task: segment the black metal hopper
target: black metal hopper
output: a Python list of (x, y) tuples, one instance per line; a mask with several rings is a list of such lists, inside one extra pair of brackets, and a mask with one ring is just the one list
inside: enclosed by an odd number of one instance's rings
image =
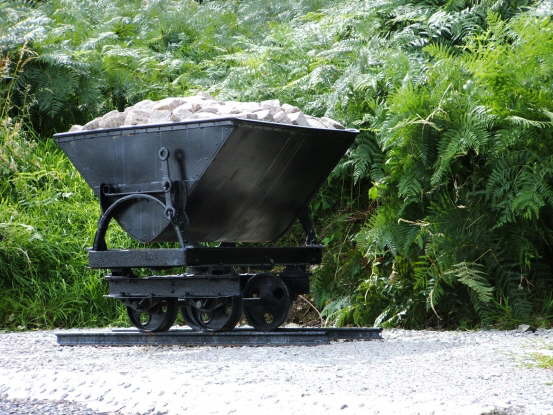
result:
[[(58, 143), (98, 196), (102, 209), (92, 248), (89, 252), (89, 267), (112, 270), (106, 277), (110, 296), (123, 302), (133, 325), (145, 332), (167, 331), (174, 322), (179, 307), (187, 324), (195, 330), (216, 331), (233, 329), (243, 315), (256, 330), (274, 330), (286, 320), (292, 301), (299, 295), (309, 292), (310, 265), (321, 263), (323, 247), (318, 243), (308, 211), (308, 202), (354, 139), (357, 131), (318, 129), (231, 118), (56, 134)], [(107, 249), (105, 234), (112, 219), (116, 219), (125, 231), (140, 242), (179, 241), (178, 248)], [(296, 219), (300, 220), (307, 237), (303, 247), (243, 246), (234, 242), (264, 242), (277, 240)], [(139, 277), (132, 271), (136, 268), (181, 270), (176, 274)], [(215, 248), (198, 242), (224, 242)]]
[[(180, 225), (185, 241), (256, 242), (274, 241), (287, 231), (353, 141), (358, 131), (309, 128), (232, 118), (214, 120), (197, 121), (56, 134), (57, 142), (105, 206), (126, 194), (139, 193), (159, 194), (168, 181), (178, 189), (172, 197), (176, 212), (182, 216)], [(115, 218), (127, 233), (141, 242), (166, 241), (177, 241), (177, 236), (169, 218), (160, 213), (159, 206), (147, 199), (137, 199), (115, 214)], [(159, 153), (161, 148), (165, 148), (169, 156), (165, 163)]]

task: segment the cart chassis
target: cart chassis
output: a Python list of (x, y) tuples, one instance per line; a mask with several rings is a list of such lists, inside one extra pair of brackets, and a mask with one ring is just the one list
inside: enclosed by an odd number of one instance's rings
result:
[[(266, 271), (282, 265), (283, 271), (271, 275), (285, 283), (286, 296), (293, 300), (297, 295), (309, 292), (309, 277), (308, 266), (321, 263), (322, 246), (318, 244), (307, 207), (297, 213), (306, 234), (306, 242), (304, 247), (236, 247), (234, 243), (225, 243), (218, 247), (206, 247), (193, 245), (184, 240), (182, 229), (189, 223), (185, 208), (178, 209), (174, 206), (186, 206), (186, 186), (171, 180), (168, 164), (170, 153), (166, 147), (161, 147), (157, 153), (161, 163), (161, 181), (139, 184), (102, 184), (99, 189), (100, 201), (103, 212), (99, 220), (93, 247), (89, 251), (89, 267), (96, 269), (111, 269), (111, 274), (104, 277), (109, 285), (109, 296), (121, 301), (132, 311), (147, 312), (161, 300), (185, 302), (200, 299), (242, 297), (245, 285), (256, 275), (252, 270)], [(124, 207), (141, 200), (148, 200), (158, 206), (166, 219), (170, 221), (179, 242), (180, 248), (140, 249), (108, 249), (104, 238), (110, 222)], [(132, 268), (168, 269), (184, 266), (187, 272), (177, 275), (154, 276), (138, 278), (133, 273)], [(258, 302), (260, 298), (242, 298), (242, 301)], [(185, 203), (174, 203), (179, 197)], [(248, 271), (238, 273), (238, 269)]]

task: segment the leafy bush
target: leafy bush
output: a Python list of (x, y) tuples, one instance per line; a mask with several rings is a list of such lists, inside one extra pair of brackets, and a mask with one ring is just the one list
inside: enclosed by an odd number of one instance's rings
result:
[[(1, 72), (0, 225), (0, 255), (1, 279), (0, 324), (34, 326), (104, 324), (120, 317), (120, 309), (100, 297), (103, 288), (97, 274), (85, 270), (84, 248), (90, 241), (98, 212), (91, 193), (49, 138), (52, 133), (145, 98), (155, 99), (206, 90), (224, 99), (257, 100), (279, 98), (317, 116), (327, 115), (361, 131), (355, 143), (312, 204), (321, 238), (328, 246), (323, 263), (315, 272), (314, 295), (329, 323), (465, 327), (488, 325), (510, 327), (522, 321), (549, 325), (553, 314), (551, 271), (552, 150), (550, 145), (552, 129), (552, 10), (544, 3), (521, 0), (443, 1), (378, 0), (373, 2), (316, 0), (270, 2), (262, 1), (214, 0), (200, 4), (193, 1), (52, 1), (36, 3), (0, 2), (4, 19), (0, 25)], [(120, 232), (112, 235), (116, 243), (129, 243)]]
[[(461, 54), (442, 46), (431, 44), (423, 50), (432, 57), (423, 83), (409, 82), (396, 90), (387, 101), (388, 113), (375, 127), (378, 131), (374, 138), (386, 153), (386, 160), (378, 166), (384, 173), (383, 179), (375, 181), (373, 191), (381, 205), (358, 235), (358, 240), (367, 255), (379, 264), (374, 273), (360, 288), (376, 287), (377, 291), (404, 291), (404, 295), (387, 306), (379, 320), (396, 324), (399, 318), (413, 318), (422, 301), (435, 316), (419, 313), (427, 318), (416, 325), (428, 324), (428, 317), (436, 324), (473, 326), (478, 323), (511, 326), (537, 315), (544, 294), (551, 290), (550, 248), (552, 231), (548, 217), (551, 206), (551, 161), (552, 107), (550, 83), (553, 46), (553, 25), (550, 20), (524, 15), (507, 23), (491, 12), (486, 30), (469, 38)], [(406, 312), (407, 299), (412, 300)]]
[(86, 258), (85, 247), (94, 228), (98, 211), (90, 192), (62, 154), (50, 141), (38, 142), (26, 141), (19, 125), (5, 125), (0, 130), (0, 159), (8, 161), (0, 173), (0, 289), (2, 293), (0, 304), (0, 320), (3, 326), (20, 327), (80, 326), (90, 324), (107, 324), (120, 314), (114, 304), (105, 300), (102, 296), (106, 287), (96, 273), (85, 268)]

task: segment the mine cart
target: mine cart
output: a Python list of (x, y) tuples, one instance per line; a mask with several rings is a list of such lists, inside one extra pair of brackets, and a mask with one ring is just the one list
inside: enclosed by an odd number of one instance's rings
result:
[[(102, 211), (92, 247), (89, 251), (90, 268), (108, 269), (109, 296), (122, 301), (134, 326), (145, 332), (167, 331), (175, 321), (178, 309), (192, 329), (207, 331), (229, 330), (235, 327), (243, 314), (251, 326), (260, 331), (272, 331), (285, 321), (292, 302), (298, 295), (309, 291), (309, 267), (321, 261), (322, 247), (317, 240), (308, 209), (310, 200), (351, 144), (358, 131), (311, 128), (232, 118), (129, 127), (56, 134), (57, 142), (98, 197)], [(116, 249), (107, 247), (105, 238), (108, 225), (113, 218), (135, 240), (149, 246), (138, 249)], [(306, 245), (297, 247), (274, 247), (274, 242), (287, 232), (296, 220), (300, 221), (306, 234)], [(150, 276), (140, 276), (144, 269), (153, 271)]]

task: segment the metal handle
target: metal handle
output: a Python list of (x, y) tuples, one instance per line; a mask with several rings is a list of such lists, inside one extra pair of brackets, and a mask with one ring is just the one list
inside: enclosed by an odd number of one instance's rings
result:
[[(117, 212), (123, 205), (139, 199), (147, 200), (155, 202), (159, 206), (166, 212), (167, 206), (157, 198), (148, 194), (132, 194), (123, 197), (111, 204), (103, 213), (99, 220), (97, 229), (94, 240), (93, 250), (98, 251), (103, 251), (108, 249), (105, 240), (105, 235), (108, 227), (111, 220)], [(185, 243), (180, 229), (178, 225), (172, 221), (171, 221), (178, 239), (179, 243), (182, 248), (185, 248)]]

